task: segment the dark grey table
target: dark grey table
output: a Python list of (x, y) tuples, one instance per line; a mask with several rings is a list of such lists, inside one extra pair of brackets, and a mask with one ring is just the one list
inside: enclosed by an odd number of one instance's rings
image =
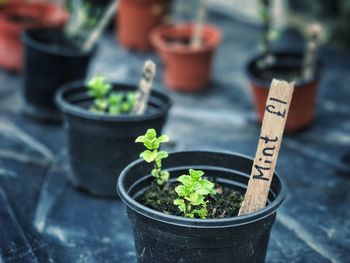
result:
[[(120, 200), (107, 200), (95, 198), (72, 188), (67, 181), (68, 168), (65, 131), (62, 125), (40, 123), (21, 114), (22, 103), (20, 98), (21, 76), (0, 71), (0, 262), (119, 262), (124, 263), (135, 262), (132, 235), (123, 205)], [(325, 66), (317, 103), (317, 115), (312, 126), (303, 132), (285, 137), (277, 169), (286, 182), (288, 199), (280, 210), (272, 234), (266, 262), (350, 262), (350, 86), (350, 56), (324, 47), (321, 53)], [(169, 93), (175, 102), (165, 131), (174, 142), (170, 150), (199, 149), (234, 151), (253, 156), (258, 141), (259, 131), (244, 70), (245, 61), (257, 51), (258, 29), (226, 17), (213, 15), (210, 20), (223, 30), (225, 38), (217, 53), (212, 81), (208, 89), (198, 94)], [(147, 57), (161, 63), (154, 53), (143, 54), (130, 52), (116, 45), (111, 32), (103, 38), (99, 52), (90, 74), (103, 74), (114, 80), (137, 82), (143, 62)], [(290, 34), (283, 37), (275, 46), (280, 47), (297, 43), (297, 35)], [(160, 89), (165, 89), (159, 73), (155, 84)]]

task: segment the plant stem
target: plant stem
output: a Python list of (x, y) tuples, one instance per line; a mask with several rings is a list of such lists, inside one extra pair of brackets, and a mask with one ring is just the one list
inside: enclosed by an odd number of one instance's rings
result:
[(270, 48), (269, 35), (271, 24), (270, 5), (270, 0), (260, 0), (262, 10), (261, 13), (262, 18), (263, 22), (262, 44), (262, 49), (263, 56), (262, 63), (262, 67), (266, 67), (270, 59)]

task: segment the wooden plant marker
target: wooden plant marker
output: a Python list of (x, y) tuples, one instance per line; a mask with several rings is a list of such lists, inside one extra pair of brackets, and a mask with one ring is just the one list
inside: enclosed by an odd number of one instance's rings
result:
[(307, 45), (304, 56), (303, 67), (302, 76), (303, 74), (303, 79), (307, 80), (311, 78), (314, 74), (316, 63), (316, 58), (317, 52), (319, 45), (320, 39), (322, 32), (322, 27), (318, 24), (316, 23), (311, 25), (308, 29), (308, 40)]
[(190, 43), (190, 46), (193, 48), (197, 49), (202, 47), (203, 43), (203, 37), (202, 39), (204, 24), (206, 18), (208, 5), (207, 0), (202, 0), (200, 3), (199, 9), (197, 15), (197, 17), (194, 29)]
[(152, 60), (147, 60), (144, 65), (142, 76), (142, 77), (139, 84), (139, 88), (136, 96), (136, 100), (132, 113), (139, 115), (143, 114), (146, 110), (148, 102), (150, 92), (152, 88), (153, 80), (155, 76), (156, 72), (156, 64), (151, 61)]
[(290, 83), (273, 79), (270, 89), (266, 105), (265, 112), (262, 124), (261, 132), (256, 154), (253, 165), (248, 187), (241, 207), (238, 215), (243, 215), (257, 211), (265, 207), (277, 160), (282, 140), (282, 138), (294, 88), (294, 82)]
[(86, 52), (90, 51), (92, 49), (102, 33), (110, 20), (114, 14), (119, 2), (116, 0), (112, 0), (100, 22), (87, 38), (83, 44), (82, 46), (82, 50)]

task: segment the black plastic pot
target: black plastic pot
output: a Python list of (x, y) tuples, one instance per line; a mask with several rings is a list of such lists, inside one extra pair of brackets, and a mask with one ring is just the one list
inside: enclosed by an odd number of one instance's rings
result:
[[(56, 98), (58, 106), (64, 113), (68, 131), (69, 150), (70, 162), (72, 170), (71, 180), (74, 185), (83, 189), (95, 195), (109, 197), (116, 197), (115, 188), (117, 180), (117, 176), (129, 163), (138, 158), (143, 149), (142, 145), (135, 143), (135, 139), (146, 132), (150, 128), (154, 128), (160, 133), (166, 121), (171, 104), (170, 98), (166, 95), (154, 89), (151, 94), (146, 114), (138, 116), (132, 115), (111, 116), (111, 115), (95, 113), (88, 110), (88, 108), (92, 103), (92, 99), (88, 94), (87, 90), (82, 81), (68, 84), (58, 91)], [(115, 83), (112, 88), (116, 91), (128, 91), (135, 90), (137, 86)]]
[(64, 84), (72, 81), (85, 78), (86, 76), (90, 61), (96, 50), (86, 53), (76, 49), (59, 47), (59, 44), (55, 45), (64, 41), (64, 36), (62, 31), (57, 29), (32, 29), (24, 32), (23, 40), (25, 45), (25, 62), (24, 85), (24, 99), (25, 105), (23, 111), (39, 119), (48, 120), (53, 120), (60, 119), (60, 115), (54, 103), (54, 95), (58, 88)]
[[(133, 227), (136, 251), (139, 262), (163, 263), (168, 262), (197, 263), (210, 262), (221, 263), (242, 262), (246, 263), (253, 262), (264, 262), (266, 255), (271, 229), (276, 217), (276, 212), (284, 200), (284, 195), (281, 181), (275, 173), (269, 196), (269, 204), (262, 210), (243, 216), (221, 219), (192, 219), (165, 214), (151, 209), (140, 204), (137, 200), (150, 186), (153, 179), (150, 173), (152, 166), (141, 160), (138, 160), (129, 165), (120, 175), (117, 186), (118, 193), (127, 207), (127, 212)], [(253, 162), (252, 159), (238, 154), (210, 152), (178, 152), (170, 154), (168, 159), (164, 160), (164, 168), (170, 172), (172, 180), (176, 177), (188, 172), (189, 168), (202, 169), (206, 176), (216, 178), (220, 184), (245, 193)]]

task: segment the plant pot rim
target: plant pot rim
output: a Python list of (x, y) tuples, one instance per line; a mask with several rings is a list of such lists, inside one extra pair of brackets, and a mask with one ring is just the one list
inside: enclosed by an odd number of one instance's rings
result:
[[(138, 202), (128, 194), (123, 184), (128, 173), (134, 166), (144, 162), (142, 159), (138, 159), (130, 164), (123, 170), (118, 179), (117, 186), (117, 192), (122, 200), (129, 208), (142, 215), (157, 221), (165, 223), (184, 227), (209, 228), (225, 228), (229, 226), (238, 226), (252, 223), (263, 219), (276, 212), (283, 202), (285, 198), (284, 188), (284, 184), (280, 177), (275, 173), (274, 177), (278, 180), (281, 186), (281, 190), (277, 197), (272, 202), (262, 209), (258, 211), (245, 215), (227, 218), (213, 219), (194, 219), (182, 217), (181, 216), (169, 215), (155, 210), (145, 206)], [(230, 151), (178, 151), (169, 153), (169, 158), (185, 153), (186, 154), (194, 154), (198, 153), (207, 154), (217, 154), (226, 155), (244, 158), (253, 162), (253, 158), (248, 156)]]
[(34, 16), (31, 14), (23, 15), (23, 17), (33, 18), (35, 20), (31, 23), (27, 23), (11, 21), (7, 18), (12, 15), (17, 15), (21, 16), (21, 14), (17, 14), (18, 10), (25, 10), (42, 9), (44, 13), (50, 12), (55, 9), (61, 11), (62, 17), (56, 21), (51, 21), (48, 26), (43, 27), (57, 26), (61, 25), (68, 19), (69, 15), (66, 11), (56, 4), (47, 2), (41, 2), (35, 1), (33, 2), (10, 3), (3, 7), (1, 7), (0, 18), (0, 22), (13, 31), (17, 31), (19, 32), (24, 29), (35, 28), (40, 27), (43, 23), (47, 22), (42, 16), (42, 12), (40, 15)]
[(91, 54), (95, 53), (97, 49), (97, 45), (91, 50), (87, 52), (85, 52), (81, 50), (74, 50), (67, 48), (63, 48), (55, 46), (54, 47), (47, 43), (42, 41), (39, 41), (35, 39), (31, 36), (33, 33), (52, 32), (59, 33), (63, 32), (63, 30), (58, 28), (36, 28), (32, 29), (26, 29), (22, 34), (22, 39), (24, 44), (36, 50), (57, 56), (68, 57), (82, 57), (91, 56)]
[(222, 36), (221, 30), (217, 27), (209, 24), (205, 24), (203, 28), (203, 32), (208, 32), (208, 34), (212, 34), (212, 39), (205, 45), (199, 48), (194, 49), (189, 47), (181, 48), (174, 48), (168, 45), (164, 39), (164, 35), (174, 30), (192, 31), (193, 26), (194, 28), (194, 23), (182, 23), (178, 24), (171, 24), (160, 26), (151, 31), (150, 38), (151, 42), (158, 50), (175, 54), (189, 55), (194, 54), (200, 54), (204, 53), (211, 52), (217, 48), (221, 42)]
[[(259, 59), (263, 57), (262, 53), (255, 55), (247, 62), (245, 70), (246, 74), (251, 82), (255, 83), (260, 87), (269, 88), (272, 80), (266, 80), (261, 78), (254, 73), (253, 68), (255, 68), (256, 63)], [(315, 73), (312, 78), (311, 78), (307, 80), (299, 80), (301, 79), (296, 80), (295, 84), (295, 88), (300, 88), (306, 86), (308, 86), (313, 83), (319, 81), (321, 76), (322, 70), (322, 62), (318, 57), (317, 62), (316, 69)], [(277, 51), (273, 51), (270, 53), (274, 55), (278, 58), (279, 57), (288, 57), (292, 58), (293, 57), (297, 59), (299, 59), (302, 64), (303, 52), (299, 50), (284, 51), (286, 50), (279, 50)]]
[[(106, 122), (129, 122), (133, 123), (143, 121), (152, 120), (166, 115), (166, 114), (170, 109), (172, 105), (172, 101), (168, 95), (158, 90), (152, 89), (152, 93), (162, 97), (166, 100), (166, 102), (161, 109), (153, 113), (146, 114), (140, 115), (127, 115), (113, 116), (106, 114), (102, 114), (96, 113), (75, 105), (67, 101), (64, 97), (65, 93), (69, 92), (74, 90), (86, 93), (86, 82), (83, 80), (79, 80), (63, 85), (57, 92), (55, 98), (56, 103), (58, 107), (62, 112), (86, 119), (94, 120)], [(131, 88), (131, 87), (136, 89), (137, 85), (135, 84), (125, 83), (112, 81), (111, 84), (114, 86), (121, 86)]]

